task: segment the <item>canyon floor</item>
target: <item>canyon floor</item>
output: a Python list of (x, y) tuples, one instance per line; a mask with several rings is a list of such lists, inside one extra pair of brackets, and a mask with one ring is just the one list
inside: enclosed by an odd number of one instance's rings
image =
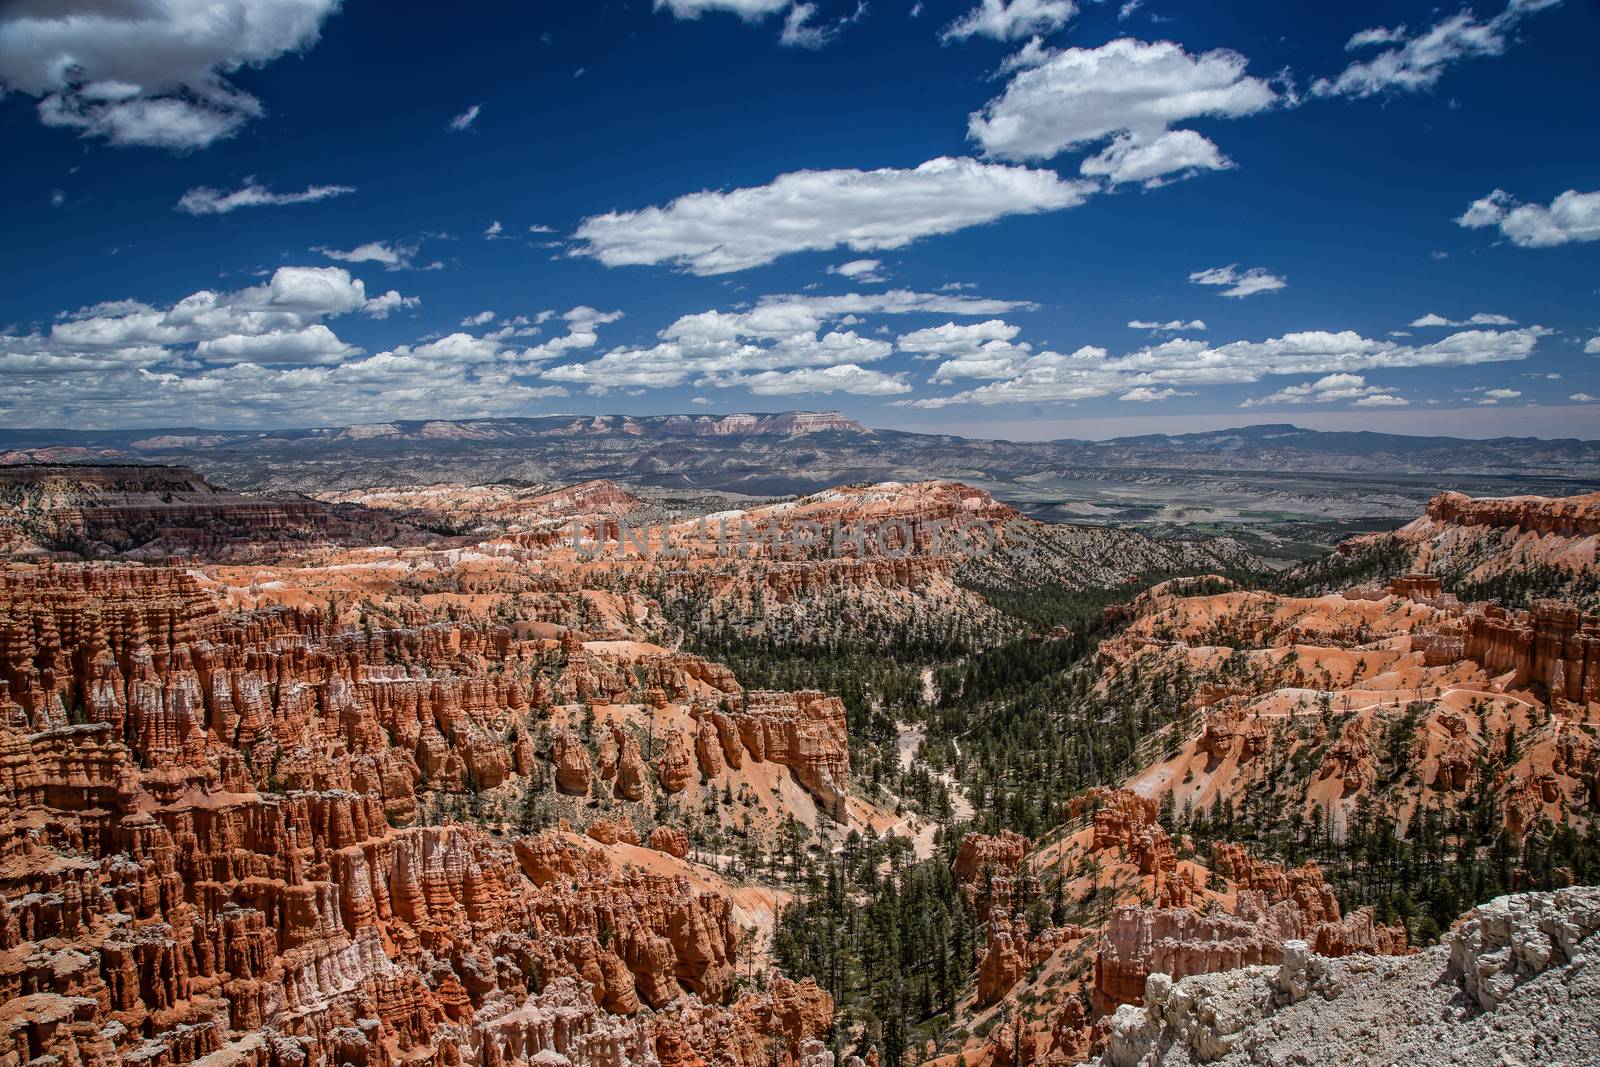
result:
[[(0, 1064), (392, 1065), (825, 1067), (834, 1063), (1023, 1067), (1033, 1063), (1348, 1062), (1341, 1044), (1376, 1035), (1429, 1063), (1591, 955), (1593, 893), (1566, 888), (1600, 881), (1599, 496), (1432, 496), (1413, 518), (1292, 566), (1246, 536), (1076, 521), (954, 480), (852, 482), (784, 498), (592, 479), (568, 484), (391, 479), (301, 493), (227, 489), (187, 467), (40, 462), (33, 453), (0, 477)], [(1401, 1013), (1315, 1048), (1298, 1039), (1376, 976), (1441, 990), (1492, 988), (1441, 1028)], [(1478, 964), (1458, 983), (1457, 947), (1511, 906), (1543, 932), (1472, 951), (1532, 967)], [(1591, 997), (1562, 999), (1563, 1055), (1588, 1055), (1596, 1017)], [(1274, 1000), (1306, 970), (1337, 977), (1338, 995)], [(1227, 1001), (1228, 1041), (1191, 1040), (1207, 1010)], [(958, 527), (990, 531), (980, 550), (950, 535)]]

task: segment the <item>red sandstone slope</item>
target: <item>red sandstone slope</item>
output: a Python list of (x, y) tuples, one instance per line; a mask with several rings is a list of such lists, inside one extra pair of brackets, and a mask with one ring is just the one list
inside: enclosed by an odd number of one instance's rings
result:
[[(1284, 597), (1253, 591), (1213, 592), (1220, 580), (1179, 580), (1151, 590), (1107, 617), (1128, 627), (1099, 646), (1097, 669), (1102, 694), (1133, 678), (1188, 694), (1189, 715), (1151, 739), (1121, 791), (1096, 791), (1084, 799), (1084, 815), (1030, 850), (1019, 837), (967, 836), (954, 870), (973, 900), (990, 901), (986, 945), (967, 1015), (965, 1061), (1015, 1067), (1032, 1062), (1075, 1063), (1089, 1056), (1105, 1035), (1095, 1024), (1119, 1004), (1138, 1002), (1149, 974), (1185, 975), (1279, 961), (1286, 940), (1303, 939), (1320, 955), (1405, 952), (1406, 930), (1379, 924), (1369, 908), (1343, 913), (1315, 862), (1288, 870), (1223, 840), (1200, 852), (1156, 819), (1163, 798), (1184, 814), (1247, 801), (1295, 813), (1337, 834), (1361, 809), (1403, 827), (1419, 807), (1446, 812), (1475, 808), (1486, 793), (1515, 841), (1541, 820), (1590, 828), (1600, 805), (1600, 619), (1567, 602), (1538, 601), (1527, 611), (1458, 602), (1435, 575), (1414, 574), (1321, 597)], [(1445, 496), (1400, 534), (1436, 567), (1473, 553), (1488, 574), (1515, 574), (1531, 560), (1571, 562), (1594, 545), (1591, 499), (1472, 501)], [(1037, 901), (1059, 871), (1069, 913), (1088, 921), (1033, 933), (1013, 909), (1019, 901)]]
[(1475, 583), (1525, 572), (1532, 568), (1551, 568), (1565, 575), (1564, 587), (1550, 591), (1580, 598), (1581, 605), (1591, 609), (1600, 605), (1595, 599), (1597, 550), (1600, 545), (1600, 492), (1559, 498), (1528, 496), (1501, 498), (1470, 498), (1458, 493), (1445, 493), (1431, 499), (1423, 516), (1395, 532), (1352, 539), (1339, 549), (1351, 554), (1395, 543), (1411, 555), (1411, 569)]
[[(50, 1054), (72, 1063), (182, 1063), (210, 1053), (234, 1063), (530, 1063), (543, 1052), (597, 1065), (699, 1056), (752, 1067), (800, 1062), (832, 1014), (816, 987), (776, 981), (766, 994), (738, 995), (732, 982), (747, 927), (770, 921), (771, 905), (676, 857), (690, 850), (681, 828), (656, 823), (657, 854), (622, 843), (685, 800), (729, 788), (770, 797), (781, 772), (818, 817), (861, 818), (844, 796), (843, 708), (822, 694), (745, 693), (724, 668), (633, 640), (589, 640), (569, 626), (528, 632), (481, 617), (430, 618), (413, 603), (409, 622), (346, 619), (324, 607), (262, 607), (240, 612), (188, 572), (131, 566), (5, 566), (0, 578), (0, 987), (28, 1005), (6, 1017), (19, 1064)], [(476, 824), (564, 814), (625, 827), (589, 836), (492, 834), (466, 825), (417, 826), (449, 797), (484, 805)], [(627, 1022), (642, 1005), (666, 1010), (651, 1021)]]

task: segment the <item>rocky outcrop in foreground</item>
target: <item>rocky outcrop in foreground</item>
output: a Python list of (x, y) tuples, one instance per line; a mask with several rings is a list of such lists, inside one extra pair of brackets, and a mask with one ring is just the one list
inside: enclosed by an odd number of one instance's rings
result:
[(1257, 966), (1174, 981), (1164, 973), (1147, 978), (1143, 1007), (1124, 1006), (1112, 1017), (1104, 1067), (1183, 1067), (1197, 1063), (1337, 1065), (1456, 1064), (1471, 1067), (1547, 1064), (1591, 1064), (1600, 1059), (1600, 940), (1600, 887), (1580, 887), (1549, 893), (1501, 897), (1469, 914), (1439, 947), (1408, 957), (1354, 956), (1337, 960), (1314, 954), (1305, 941), (1286, 942), (1280, 966)]

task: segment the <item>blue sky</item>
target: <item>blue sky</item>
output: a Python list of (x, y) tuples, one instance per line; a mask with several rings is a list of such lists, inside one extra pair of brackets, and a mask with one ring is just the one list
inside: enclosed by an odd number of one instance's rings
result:
[(1060, 0), (650, 0), (461, 6), (326, 0), (20, 0), (0, 11), (1, 209), (11, 264), (0, 299), (0, 423), (14, 426), (299, 425), (512, 414), (840, 409), (874, 425), (1013, 437), (1095, 436), (1280, 421), (1404, 432), (1600, 436), (1600, 90), (1600, 6), (1590, 0), (1524, 0), (1475, 6), (1120, 3)]

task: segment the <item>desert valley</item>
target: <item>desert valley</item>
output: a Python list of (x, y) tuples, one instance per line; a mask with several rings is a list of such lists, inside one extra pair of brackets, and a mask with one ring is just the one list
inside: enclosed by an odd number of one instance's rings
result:
[[(1600, 873), (1600, 495), (1432, 496), (1409, 518), (1298, 563), (1260, 557), (1234, 535), (1038, 521), (983, 489), (954, 480), (856, 482), (774, 499), (601, 480), (316, 483), (338, 451), (275, 468), (301, 488), (236, 490), (211, 471), (106, 456), (14, 454), (0, 470), (0, 990), (0, 1063), (550, 1067), (819, 1067), (850, 1064), (1292, 1063), (1313, 1030), (1340, 1063), (1434, 1062), (1428, 1049), (1454, 1048), (1465, 1063), (1588, 1063), (1595, 1055)], [(780, 535), (805, 523), (858, 523), (872, 535), (839, 551), (796, 549)], [(709, 515), (759, 533), (735, 552), (692, 536)], [(1003, 543), (976, 555), (934, 529), (989, 523)], [(804, 426), (750, 430), (763, 451), (810, 450)]]

